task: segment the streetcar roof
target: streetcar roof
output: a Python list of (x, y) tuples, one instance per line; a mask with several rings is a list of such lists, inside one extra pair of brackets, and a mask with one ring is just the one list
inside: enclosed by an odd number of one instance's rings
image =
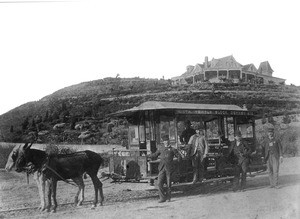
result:
[(236, 105), (214, 104), (201, 104), (189, 103), (171, 102), (151, 101), (147, 101), (136, 107), (121, 111), (111, 114), (113, 116), (128, 116), (134, 113), (139, 111), (156, 110), (184, 110), (199, 111), (203, 110), (208, 111), (223, 111), (250, 112), (246, 109)]

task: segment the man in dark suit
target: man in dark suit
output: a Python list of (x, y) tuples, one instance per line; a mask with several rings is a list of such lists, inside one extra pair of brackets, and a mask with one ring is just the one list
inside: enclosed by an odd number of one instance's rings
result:
[[(241, 191), (245, 191), (246, 185), (246, 176), (250, 160), (251, 150), (246, 143), (242, 141), (242, 136), (240, 131), (237, 131), (235, 138), (235, 140), (231, 146), (229, 150), (229, 157), (230, 155), (233, 160), (233, 164), (235, 165), (235, 174), (233, 186), (233, 191), (236, 191), (240, 189)], [(241, 185), (239, 188), (239, 182), (241, 179)]]
[(196, 132), (192, 127), (191, 129), (191, 122), (188, 120), (186, 120), (185, 123), (185, 129), (180, 136), (180, 140), (181, 144), (187, 145), (189, 141), (191, 136), (197, 133)]
[[(177, 149), (171, 147), (168, 134), (162, 137), (162, 138), (164, 146), (159, 149), (154, 153), (150, 155), (147, 156), (151, 158), (157, 158), (160, 154), (160, 162), (158, 168), (159, 172), (158, 179), (158, 188), (159, 196), (160, 198), (159, 203), (165, 202), (167, 200), (171, 201), (171, 175), (173, 171), (173, 159), (175, 155), (178, 159), (181, 159), (181, 155), (178, 153)], [(165, 182), (167, 185), (167, 190), (165, 193), (163, 186)]]
[(283, 162), (282, 150), (282, 146), (280, 140), (275, 138), (274, 133), (274, 128), (269, 128), (268, 131), (268, 138), (264, 141), (262, 146), (263, 152), (263, 156), (267, 164), (269, 175), (270, 187), (279, 189), (278, 182), (279, 165)]

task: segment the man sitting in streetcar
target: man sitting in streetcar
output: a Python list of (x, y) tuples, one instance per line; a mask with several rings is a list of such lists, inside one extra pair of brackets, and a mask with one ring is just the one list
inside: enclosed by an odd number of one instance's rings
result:
[(208, 152), (208, 145), (204, 135), (204, 131), (199, 124), (195, 126), (196, 133), (190, 137), (190, 139), (188, 143), (187, 154), (191, 159), (192, 160), (193, 172), (193, 179), (192, 183), (194, 184), (198, 181), (202, 181), (204, 177), (204, 159), (206, 156)]
[(195, 131), (192, 127), (191, 129), (191, 122), (188, 120), (186, 120), (185, 123), (185, 129), (180, 136), (180, 140), (181, 144), (187, 145), (191, 136), (197, 133)]

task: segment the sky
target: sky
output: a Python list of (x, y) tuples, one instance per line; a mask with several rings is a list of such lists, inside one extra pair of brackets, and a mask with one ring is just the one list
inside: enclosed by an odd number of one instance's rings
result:
[(231, 55), (242, 65), (253, 63), (257, 68), (261, 62), (268, 61), (274, 71), (272, 76), (287, 79), (286, 84), (300, 85), (298, 62), (300, 47), (300, 30), (299, 26), (300, 16), (300, 0), (294, 0), (208, 0), (153, 0), (149, 1), (139, 0), (110, 0), (44, 1), (0, 0), (0, 115), (27, 102), (36, 101), (62, 88), (83, 82), (101, 79), (107, 77), (116, 77), (118, 73), (121, 78), (132, 77), (168, 79), (183, 74), (186, 70), (186, 66), (204, 62), (205, 55), (210, 59), (220, 58)]

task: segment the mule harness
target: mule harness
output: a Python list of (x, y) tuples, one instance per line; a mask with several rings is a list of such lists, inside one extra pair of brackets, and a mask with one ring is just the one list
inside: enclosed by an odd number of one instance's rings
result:
[(46, 164), (44, 164), (42, 168), (42, 173), (45, 169), (49, 169), (51, 171), (62, 180), (64, 181), (64, 182), (77, 187), (77, 185), (71, 182), (64, 178), (59, 174), (52, 168)]

